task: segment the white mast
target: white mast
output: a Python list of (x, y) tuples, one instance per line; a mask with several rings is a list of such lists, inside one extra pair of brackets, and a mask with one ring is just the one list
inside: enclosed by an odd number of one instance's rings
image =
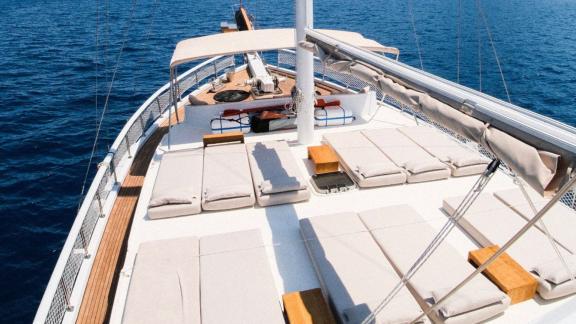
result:
[(314, 80), (313, 57), (313, 53), (300, 47), (299, 43), (305, 41), (305, 28), (313, 28), (313, 0), (295, 0), (296, 28), (296, 86), (301, 92), (302, 96), (301, 101), (297, 103), (298, 113), (297, 117), (298, 139), (299, 143), (304, 145), (309, 144), (313, 141), (314, 125)]

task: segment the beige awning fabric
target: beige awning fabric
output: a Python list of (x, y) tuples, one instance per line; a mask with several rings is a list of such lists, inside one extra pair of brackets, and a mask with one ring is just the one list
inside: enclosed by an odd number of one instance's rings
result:
[[(223, 33), (187, 39), (178, 43), (172, 57), (170, 64), (171, 68), (181, 64), (195, 60), (216, 56), (258, 51), (264, 51), (280, 49), (295, 48), (295, 30), (292, 28), (283, 28), (281, 29), (264, 29), (234, 32), (230, 33)], [(318, 30), (323, 33), (341, 41), (372, 51), (387, 53), (398, 55), (398, 49), (384, 46), (373, 40), (365, 38), (359, 33), (337, 30)]]
[(510, 167), (517, 175), (524, 179), (527, 183), (541, 194), (547, 196), (554, 194), (562, 183), (558, 178), (568, 177), (569, 169), (560, 160), (560, 155), (538, 149), (504, 132), (462, 112), (432, 97), (426, 93), (407, 88), (393, 80), (377, 69), (359, 62), (352, 62), (348, 60), (334, 59), (320, 53), (325, 58), (324, 62), (329, 69), (353, 75), (377, 87), (387, 94), (404, 104), (411, 106), (418, 110), (432, 120), (465, 137), (482, 145)]

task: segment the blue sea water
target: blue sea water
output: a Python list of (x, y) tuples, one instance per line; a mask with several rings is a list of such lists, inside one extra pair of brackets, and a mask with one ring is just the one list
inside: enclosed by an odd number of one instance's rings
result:
[[(95, 162), (99, 161), (127, 119), (147, 97), (168, 80), (168, 65), (175, 43), (184, 38), (218, 32), (220, 21), (232, 20), (235, 1), (143, 0), (124, 1), (102, 0), (14, 1), (0, 0), (0, 156), (0, 322), (14, 323), (31, 321), (75, 215), (97, 123), (123, 39), (126, 43), (112, 90)], [(420, 66), (409, 7), (412, 2), (414, 20), (425, 70), (451, 80), (457, 81), (457, 25), (461, 25), (460, 83), (479, 89), (479, 52), (482, 58), (482, 91), (506, 100), (506, 95), (491, 47), (475, 1), (463, 1), (458, 15), (458, 0), (380, 0), (315, 0), (315, 27), (342, 29), (357, 31), (384, 44), (399, 47), (401, 60), (413, 66)], [(482, 4), (500, 59), (512, 102), (576, 127), (576, 2), (569, 0), (483, 0)], [(259, 28), (293, 25), (293, 0), (268, 1), (253, 0), (245, 3), (256, 19)], [(96, 170), (92, 164), (89, 181)]]

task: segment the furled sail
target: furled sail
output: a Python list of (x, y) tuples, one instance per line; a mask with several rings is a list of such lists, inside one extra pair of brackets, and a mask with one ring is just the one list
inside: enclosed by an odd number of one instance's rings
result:
[(481, 120), (475, 118), (433, 97), (426, 92), (409, 88), (399, 82), (397, 78), (387, 76), (382, 70), (360, 61), (341, 54), (338, 50), (332, 51), (316, 44), (316, 53), (322, 60), (326, 68), (338, 72), (350, 74), (377, 87), (384, 93), (422, 113), (435, 122), (465, 137), (482, 145), (506, 164), (519, 176), (542, 195), (549, 195), (555, 193), (563, 182), (567, 180), (570, 170), (567, 163), (561, 163), (561, 155), (559, 154), (539, 149)]

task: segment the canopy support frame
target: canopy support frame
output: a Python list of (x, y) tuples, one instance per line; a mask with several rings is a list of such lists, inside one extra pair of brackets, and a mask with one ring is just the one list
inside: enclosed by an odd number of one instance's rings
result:
[(486, 269), (491, 264), (532, 227), (536, 222), (540, 221), (545, 214), (559, 201), (561, 197), (569, 191), (576, 183), (576, 177), (574, 173), (571, 174), (571, 179), (563, 185), (559, 191), (547, 202), (545, 206), (541, 208), (536, 215), (532, 218), (498, 250), (486, 261), (482, 264), (459, 284), (448, 292), (447, 294), (411, 322), (412, 323), (416, 323), (425, 316), (438, 309), (444, 302), (475, 277)]
[[(561, 261), (563, 266), (571, 279), (569, 280), (575, 280), (576, 278), (573, 273), (564, 257), (561, 253), (559, 249), (559, 244), (553, 237), (547, 226), (545, 224), (543, 219), (540, 219), (538, 223), (545, 234), (549, 242), (553, 248), (558, 257)], [(517, 182), (517, 184), (524, 197), (528, 203), (533, 214), (533, 216), (537, 215), (538, 211), (536, 207), (534, 202), (529, 195), (522, 181), (522, 179), (515, 175)]]
[[(406, 273), (401, 278), (399, 282), (376, 308), (373, 312), (368, 315), (361, 323), (366, 324), (373, 323), (377, 314), (384, 310), (385, 308), (408, 282), (426, 262), (448, 235), (458, 222), (465, 214), (486, 187), (490, 181), (500, 165), (500, 160), (494, 159), (488, 165), (485, 170), (477, 180), (456, 209), (454, 213), (448, 220), (442, 228)], [(417, 320), (427, 313), (425, 311)]]

